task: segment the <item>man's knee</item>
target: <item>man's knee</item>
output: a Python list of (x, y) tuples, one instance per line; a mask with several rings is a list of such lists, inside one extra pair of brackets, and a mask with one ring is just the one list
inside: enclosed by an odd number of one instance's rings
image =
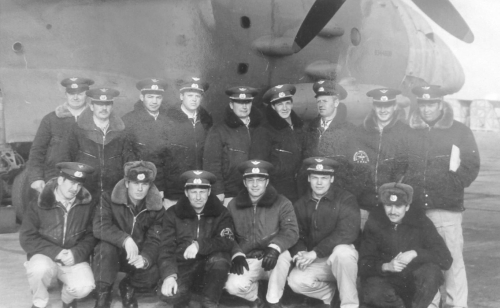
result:
[(330, 264), (331, 263), (335, 260), (336, 260), (341, 263), (346, 262), (357, 262), (358, 258), (358, 253), (355, 248), (351, 245), (341, 244), (342, 245), (337, 245), (333, 250), (333, 251), (328, 260)]
[(361, 303), (378, 307), (394, 308), (398, 307), (405, 308), (404, 304), (401, 298), (397, 295), (395, 290), (386, 280), (381, 277), (370, 277), (363, 281), (362, 283), (360, 301)]
[(68, 294), (69, 294), (74, 297), (74, 298), (79, 299), (83, 298), (90, 294), (91, 292), (95, 287), (96, 286), (90, 285), (86, 285), (88, 286), (83, 286), (77, 287), (70, 289), (67, 290)]
[(442, 284), (444, 280), (442, 272), (439, 266), (433, 263), (425, 263), (415, 270), (413, 272), (414, 279), (417, 286), (424, 285), (428, 287), (435, 288), (437, 289)]
[(304, 272), (300, 270), (294, 269), (292, 271), (288, 277), (288, 284), (292, 290), (296, 293), (301, 293), (306, 292), (310, 290), (314, 290), (316, 287), (317, 281), (315, 278), (308, 275)]
[(252, 288), (252, 281), (246, 277), (242, 275), (230, 274), (227, 281), (225, 285), (225, 288), (229, 294), (234, 295), (249, 293)]
[(49, 277), (54, 277), (57, 273), (57, 269), (55, 265), (51, 259), (45, 256), (41, 255), (34, 255), (26, 264), (26, 269), (28, 277), (38, 278)]
[(231, 264), (230, 259), (230, 255), (229, 253), (217, 252), (218, 253), (214, 253), (209, 256), (206, 265), (206, 270), (218, 270), (229, 271), (230, 266)]

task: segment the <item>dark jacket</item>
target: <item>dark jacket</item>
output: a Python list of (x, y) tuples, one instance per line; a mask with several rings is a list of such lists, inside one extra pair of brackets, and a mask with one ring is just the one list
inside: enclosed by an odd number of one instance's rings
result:
[(158, 260), (162, 279), (172, 275), (177, 274), (177, 264), (184, 262), (191, 262), (195, 260), (186, 260), (183, 255), (187, 247), (196, 241), (199, 246), (198, 257), (205, 257), (215, 252), (225, 252), (229, 253), (234, 245), (234, 229), (232, 219), (228, 211), (222, 204), (216, 196), (211, 194), (202, 212), (199, 216), (192, 207), (189, 200), (186, 196), (182, 197), (176, 204), (168, 209), (163, 222), (163, 232), (161, 238), (160, 254)]
[(125, 126), (125, 132), (129, 141), (134, 156), (139, 160), (149, 161), (155, 164), (157, 171), (155, 182), (156, 187), (161, 191), (165, 191), (174, 185), (174, 182), (180, 174), (173, 162), (173, 156), (168, 147), (168, 133), (169, 127), (165, 108), (160, 108), (158, 117), (156, 119), (148, 113), (142, 101), (138, 101), (134, 106), (134, 110), (124, 115), (122, 119)]
[(278, 191), (292, 201), (298, 200), (297, 185), (296, 178), (302, 163), (305, 144), (305, 134), (302, 129), (303, 123), (301, 119), (292, 110), (291, 117), (293, 128), (269, 105), (266, 110), (267, 122), (256, 129), (253, 136), (250, 151), (249, 159), (258, 159), (267, 161), (273, 164), (274, 168), (270, 175), (270, 182)]
[[(388, 275), (407, 275), (419, 267), (424, 263), (433, 263), (439, 266), (443, 270), (449, 269), (452, 263), (452, 258), (449, 250), (430, 219), (420, 210), (410, 208), (403, 219), (401, 224), (393, 224), (386, 215), (383, 206), (379, 206), (372, 211), (364, 228), (359, 255), (358, 270), (361, 277), (379, 276)], [(406, 252), (414, 249), (418, 254), (401, 273), (391, 273), (382, 271), (382, 265), (389, 262), (401, 252)]]
[(309, 251), (314, 250), (319, 258), (329, 257), (336, 246), (342, 244), (353, 244), (358, 237), (360, 222), (360, 212), (354, 196), (350, 193), (338, 187), (332, 186), (327, 194), (319, 200), (313, 199), (311, 191), (299, 199), (294, 205), (295, 213), (296, 213), (299, 226), (299, 240), (290, 250), (293, 256), (300, 251)]
[(128, 237), (132, 238), (138, 247), (140, 255), (147, 259), (150, 265), (156, 263), (160, 240), (160, 235), (162, 228), (162, 222), (165, 211), (162, 204), (162, 198), (158, 190), (155, 185), (151, 185), (145, 198), (135, 207), (128, 196), (128, 191), (125, 185), (125, 180), (121, 179), (115, 186), (111, 194), (108, 191), (102, 194), (100, 205), (96, 210), (96, 214), (93, 223), (93, 232), (95, 237), (101, 240), (121, 248)]
[[(202, 170), (203, 151), (207, 134), (213, 123), (211, 116), (204, 108), (200, 107), (197, 112), (196, 122), (188, 118), (179, 105), (168, 108), (167, 115), (169, 122), (168, 139), (170, 140), (168, 145), (171, 152), (179, 169), (179, 174), (191, 170)], [(178, 176), (174, 185), (167, 188), (165, 196), (170, 199), (178, 199), (184, 196), (184, 183)]]
[[(436, 123), (431, 127), (423, 120), (418, 109), (412, 114), (409, 126), (413, 129), (409, 139), (409, 166), (404, 181), (414, 187), (413, 205), (420, 208), (431, 209), (443, 209), (453, 211), (464, 211), (464, 188), (469, 186), (477, 177), (480, 167), (480, 158), (474, 136), (469, 128), (459, 122), (453, 120), (453, 111), (447, 103), (443, 101), (443, 113)], [(460, 166), (456, 172), (449, 171), (450, 160), (453, 144), (460, 150)]]
[(96, 240), (92, 233), (92, 220), (96, 203), (92, 198), (88, 190), (83, 187), (77, 195), (73, 206), (67, 211), (65, 207), (60, 202), (56, 201), (54, 192), (57, 186), (57, 178), (52, 178), (45, 186), (37, 200), (35, 200), (27, 207), (24, 215), (19, 237), (21, 246), (27, 253), (29, 259), (36, 254), (42, 254), (54, 260), (57, 255), (64, 249), (70, 249), (74, 257), (75, 264), (86, 261), (93, 250)]
[(131, 160), (135, 160), (129, 143), (126, 137), (122, 120), (112, 112), (110, 117), (109, 126), (106, 135), (96, 126), (93, 120), (93, 114), (90, 109), (86, 109), (80, 116), (77, 122), (72, 126), (70, 131), (63, 141), (61, 161), (78, 162), (84, 163), (95, 168), (95, 172), (91, 176), (87, 178), (86, 186), (92, 194), (99, 192), (112, 190), (114, 186), (123, 176), (123, 167), (124, 163)]
[(242, 252), (246, 254), (254, 250), (263, 250), (270, 244), (274, 244), (280, 247), (281, 252), (286, 251), (297, 242), (299, 232), (297, 222), (292, 203), (285, 197), (281, 195), (270, 185), (268, 185), (264, 194), (258, 202), (256, 206), (252, 205), (247, 189), (242, 190), (228, 205), (228, 209), (233, 219), (236, 231), (235, 237), (238, 244), (233, 251), (233, 255), (238, 252)]
[(44, 116), (37, 131), (30, 150), (28, 165), (29, 175), (29, 183), (39, 180), (47, 181), (57, 175), (57, 171), (55, 164), (59, 162), (60, 148), (63, 140), (70, 130), (71, 126), (76, 122), (76, 118), (71, 113), (68, 109), (67, 105), (64, 104), (59, 106), (52, 112)]
[(216, 183), (212, 185), (212, 192), (216, 195), (225, 193), (225, 197), (235, 197), (243, 187), (242, 180), (242, 174), (236, 169), (240, 163), (248, 160), (252, 136), (255, 128), (259, 126), (261, 119), (260, 113), (256, 108), (252, 108), (250, 114), (250, 123), (248, 127), (239, 119), (229, 107), (226, 107), (225, 117), (223, 122), (213, 127), (208, 134), (205, 144), (203, 160), (203, 166), (204, 170), (211, 172), (217, 177)]
[(351, 182), (351, 190), (357, 198), (359, 206), (363, 209), (370, 210), (374, 208), (378, 202), (378, 189), (382, 184), (399, 181), (406, 172), (408, 165), (408, 140), (410, 133), (408, 125), (402, 123), (402, 116), (405, 112), (401, 110), (396, 110), (392, 121), (380, 131), (378, 127), (376, 115), (373, 109), (365, 119), (363, 124), (357, 128), (350, 156), (350, 162), (353, 166), (353, 174)]

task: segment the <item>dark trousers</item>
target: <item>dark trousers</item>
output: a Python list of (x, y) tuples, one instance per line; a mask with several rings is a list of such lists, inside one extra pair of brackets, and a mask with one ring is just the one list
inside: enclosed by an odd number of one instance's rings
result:
[(438, 265), (431, 263), (425, 263), (409, 273), (391, 274), (387, 276), (374, 276), (363, 280), (362, 284), (361, 303), (369, 307), (400, 308), (427, 308), (431, 303), (440, 286), (443, 282), (443, 275)]
[(128, 263), (126, 256), (126, 252), (124, 248), (116, 246), (104, 241), (100, 241), (94, 250), (94, 253), (92, 265), (96, 283), (102, 283), (112, 285), (116, 279), (118, 272), (126, 272), (131, 285), (136, 288), (152, 288), (156, 286), (160, 277), (159, 276), (159, 270), (156, 263), (152, 264), (151, 263), (147, 269), (138, 269)]
[(218, 252), (207, 256), (199, 256), (195, 259), (177, 262), (178, 269), (177, 276), (177, 282), (178, 286), (177, 293), (169, 297), (164, 296), (161, 292), (161, 287), (158, 288), (158, 293), (161, 300), (178, 307), (183, 307), (189, 303), (191, 296), (191, 291), (198, 283), (201, 288), (201, 295), (217, 303), (221, 297), (222, 291), (228, 276), (230, 265), (230, 258), (229, 253)]

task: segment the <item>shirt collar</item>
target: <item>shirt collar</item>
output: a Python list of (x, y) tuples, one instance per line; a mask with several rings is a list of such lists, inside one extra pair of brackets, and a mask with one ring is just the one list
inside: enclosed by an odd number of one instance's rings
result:
[(61, 195), (58, 191), (57, 186), (55, 190), (54, 188), (54, 194), (56, 201), (60, 202), (68, 210), (69, 210), (75, 201), (76, 197), (75, 197), (70, 200), (68, 200)]

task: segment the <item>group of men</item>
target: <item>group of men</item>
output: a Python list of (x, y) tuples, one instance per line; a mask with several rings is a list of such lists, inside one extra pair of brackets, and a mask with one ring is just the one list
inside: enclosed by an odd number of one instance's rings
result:
[[(35, 307), (46, 307), (48, 300), (47, 288), (57, 279), (63, 282), (62, 300), (64, 307), (76, 307), (77, 300), (96, 290), (96, 308), (111, 307), (112, 288), (119, 271), (127, 273), (119, 286), (123, 307), (138, 307), (135, 290), (157, 286), (160, 299), (175, 307), (186, 307), (193, 284), (201, 284), (202, 307), (216, 307), (223, 290), (250, 301), (252, 307), (280, 307), (286, 282), (294, 292), (318, 299), (329, 308), (337, 289), (341, 307), (439, 307), (439, 287), (443, 284), (442, 300), (446, 307), (467, 307), (467, 283), (463, 258), (462, 213), (464, 209), (464, 189), (473, 182), (479, 172), (479, 154), (471, 130), (453, 119), (452, 109), (443, 99), (444, 94), (438, 86), (420, 86), (413, 89), (418, 104), (405, 125), (404, 111), (397, 104), (398, 90), (386, 88), (375, 89), (366, 94), (373, 99), (373, 108), (359, 128), (347, 121), (346, 90), (332, 80), (320, 80), (313, 85), (319, 116), (306, 125), (293, 111), (294, 86), (289, 84), (272, 87), (263, 96), (265, 117), (252, 103), (260, 91), (243, 85), (228, 89), (229, 102), (222, 122), (214, 125), (210, 114), (200, 105), (209, 85), (198, 78), (189, 78), (179, 88), (181, 103), (167, 107), (163, 101), (167, 83), (159, 79), (148, 79), (136, 83), (141, 97), (132, 110), (121, 119), (111, 110), (119, 91), (108, 88), (90, 88), (94, 81), (84, 78), (67, 78), (60, 83), (66, 88), (66, 102), (43, 119), (30, 151), (29, 170), (31, 186), (41, 194), (27, 208), (20, 234), (21, 245), (29, 255), (25, 264)], [(265, 301), (258, 296), (258, 281), (269, 280)], [(357, 275), (361, 276), (361, 291), (358, 297)]]

